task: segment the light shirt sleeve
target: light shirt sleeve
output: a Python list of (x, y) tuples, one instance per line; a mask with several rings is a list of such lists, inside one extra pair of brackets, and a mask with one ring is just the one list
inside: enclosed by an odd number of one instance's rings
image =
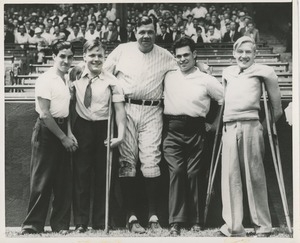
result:
[(224, 97), (223, 88), (222, 84), (214, 77), (212, 76), (211, 75), (209, 80), (208, 80), (206, 85), (207, 91), (210, 97), (217, 101), (219, 105), (222, 105)]

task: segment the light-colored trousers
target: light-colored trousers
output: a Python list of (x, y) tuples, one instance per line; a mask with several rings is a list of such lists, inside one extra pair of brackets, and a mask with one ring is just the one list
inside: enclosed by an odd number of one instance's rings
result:
[(245, 230), (242, 224), (243, 218), (243, 185), (246, 190), (249, 206), (251, 220), (254, 226), (256, 233), (266, 233), (271, 232), (272, 225), (268, 203), (266, 180), (263, 162), (264, 153), (265, 149), (264, 145), (263, 128), (258, 120), (251, 120), (249, 121), (237, 121), (225, 123), (223, 129), (222, 169), (221, 184), (222, 182), (222, 197), (223, 209), (222, 213), (225, 224), (220, 228), (221, 232), (228, 236), (245, 236)]

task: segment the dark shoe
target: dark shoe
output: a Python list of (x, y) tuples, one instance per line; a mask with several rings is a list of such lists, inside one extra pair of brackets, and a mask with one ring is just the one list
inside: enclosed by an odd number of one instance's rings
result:
[(195, 232), (199, 232), (203, 230), (203, 227), (198, 224), (194, 224), (191, 228), (191, 231)]
[(134, 233), (138, 233), (141, 234), (146, 232), (146, 230), (141, 226), (137, 220), (132, 220), (134, 221), (128, 222), (127, 227), (128, 228), (130, 232)]
[(22, 229), (20, 234), (23, 235), (32, 234), (36, 234), (39, 232), (36, 232), (36, 231), (32, 229), (26, 228), (27, 229)]
[(160, 234), (161, 234), (162, 230), (162, 229), (158, 221), (154, 222), (149, 222), (149, 228), (151, 232), (151, 233)]
[(180, 232), (181, 228), (179, 224), (180, 223), (173, 223), (172, 225), (171, 223), (171, 228), (169, 234), (169, 235), (174, 237), (179, 236), (180, 236)]
[(220, 231), (217, 231), (215, 235), (213, 236), (216, 237), (227, 237), (225, 234)]
[(269, 232), (267, 233), (256, 233), (256, 236), (259, 237), (270, 237), (271, 233)]
[(83, 233), (87, 231), (87, 226), (85, 225), (76, 225), (75, 232), (79, 233)]

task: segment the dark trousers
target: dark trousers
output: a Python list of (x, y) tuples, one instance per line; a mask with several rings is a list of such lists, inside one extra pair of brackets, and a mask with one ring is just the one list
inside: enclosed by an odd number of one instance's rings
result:
[(204, 145), (205, 133), (204, 118), (194, 118), (186, 116), (181, 116), (177, 117), (165, 117), (164, 122), (164, 132), (163, 149), (165, 159), (168, 165), (170, 177), (169, 194), (169, 223), (182, 222), (188, 222), (192, 224), (200, 223), (200, 204), (199, 199), (200, 195), (199, 175), (200, 171), (204, 164), (202, 159)]
[[(38, 119), (33, 130), (32, 141), (32, 153), (30, 169), (30, 198), (29, 202), (28, 213), (23, 223), (22, 228), (32, 229), (38, 232), (42, 232), (44, 229), (45, 222), (47, 215), (51, 195), (53, 191), (52, 212), (51, 210), (50, 224), (53, 231), (58, 231), (64, 229), (69, 229), (72, 193), (71, 164), (69, 154), (63, 146), (60, 140), (47, 128), (42, 120)], [(58, 125), (67, 135), (67, 122), (65, 118), (63, 123)]]
[[(94, 229), (104, 225), (105, 213), (106, 163), (106, 149), (104, 142), (107, 136), (107, 120), (101, 121), (88, 121), (78, 116), (74, 125), (74, 134), (77, 139), (79, 147), (75, 153), (73, 159), (73, 186), (74, 184), (73, 197), (74, 222), (75, 226), (81, 224), (85, 225), (89, 225), (90, 201), (91, 195), (93, 195), (92, 226)], [(93, 192), (91, 192), (91, 188), (94, 188)]]

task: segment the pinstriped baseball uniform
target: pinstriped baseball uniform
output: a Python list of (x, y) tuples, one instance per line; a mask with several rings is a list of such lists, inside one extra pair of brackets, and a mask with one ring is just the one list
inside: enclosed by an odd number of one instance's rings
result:
[[(138, 100), (161, 100), (163, 92), (163, 80), (166, 72), (176, 67), (176, 63), (174, 57), (166, 50), (156, 45), (153, 48), (150, 52), (144, 53), (139, 50), (137, 41), (129, 43), (121, 44), (108, 56), (103, 68), (114, 74), (120, 82), (120, 84), (124, 91), (126, 97)], [(162, 108), (159, 106), (148, 106), (126, 103), (125, 107), (127, 114), (127, 127), (124, 141), (120, 146), (120, 166), (119, 177), (133, 177), (136, 173), (136, 164), (139, 158), (141, 162), (141, 171), (145, 177), (156, 177), (160, 175), (160, 171), (158, 165), (161, 159), (161, 153), (160, 149), (162, 126)]]

